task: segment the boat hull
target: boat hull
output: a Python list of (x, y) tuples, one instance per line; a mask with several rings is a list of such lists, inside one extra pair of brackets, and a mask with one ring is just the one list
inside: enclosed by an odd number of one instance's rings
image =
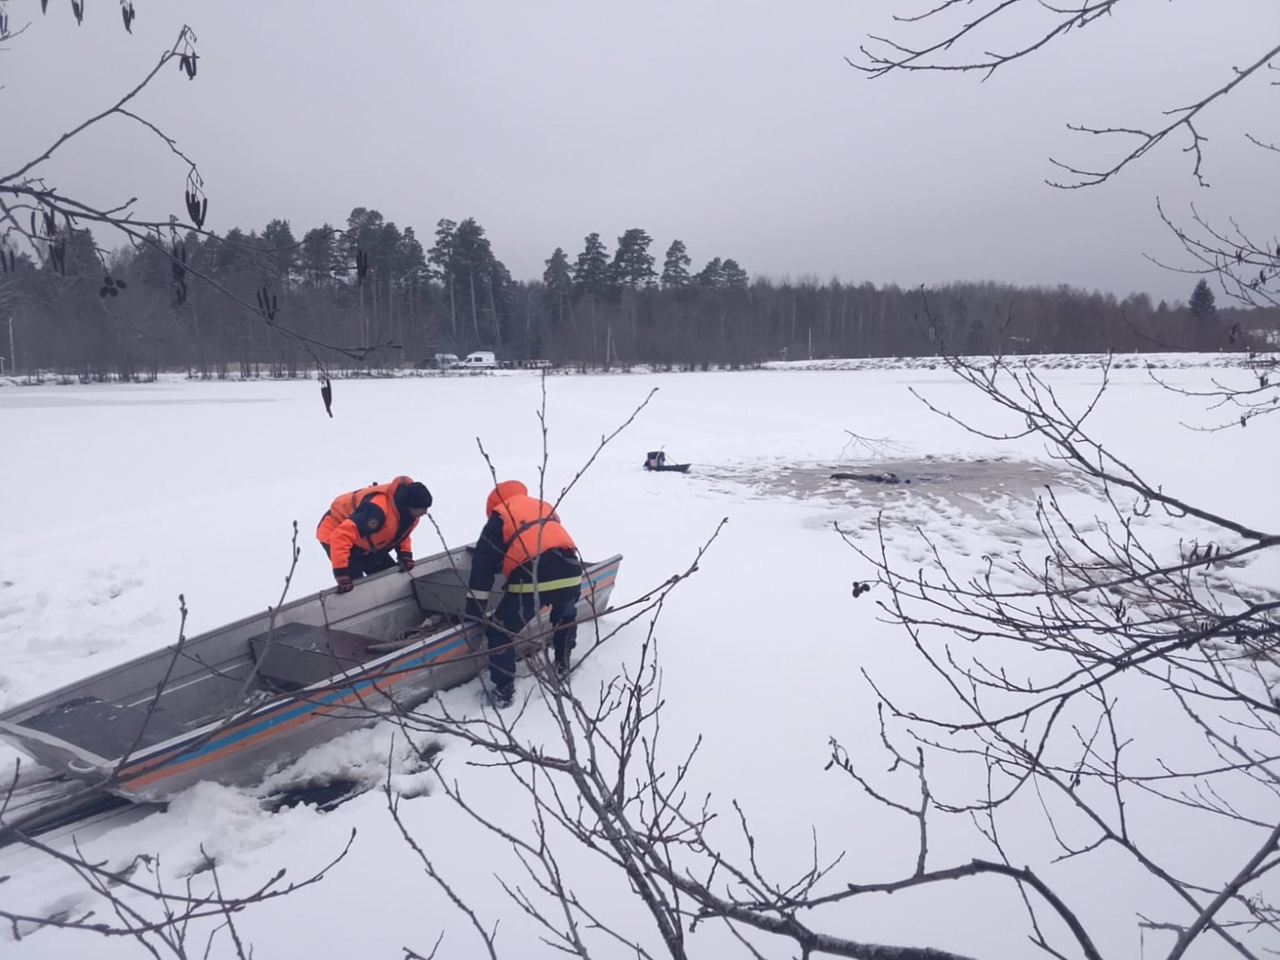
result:
[[(470, 553), (464, 548), (422, 560), (410, 576), (394, 570), (363, 580), (347, 595), (328, 590), (139, 658), (0, 713), (0, 735), (47, 767), (136, 801), (161, 801), (197, 782), (255, 783), (269, 770), (342, 733), (412, 708), (437, 692), (471, 681), (487, 664), (482, 626), (461, 620)], [(605, 613), (622, 557), (585, 565), (584, 587), (578, 610), (580, 623)], [(439, 628), (419, 637), (405, 634), (418, 629), (425, 616), (443, 620)], [(546, 616), (539, 616), (522, 636), (546, 637)], [(356, 654), (345, 652), (353, 644), (364, 644)], [(524, 654), (535, 645), (526, 642), (518, 646)]]

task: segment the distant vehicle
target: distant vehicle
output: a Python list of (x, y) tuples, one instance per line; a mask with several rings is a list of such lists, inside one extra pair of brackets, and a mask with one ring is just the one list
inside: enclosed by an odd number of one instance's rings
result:
[(414, 362), (415, 369), (449, 369), (460, 365), (460, 360), (456, 354), (448, 353), (438, 353), (431, 357), (424, 357)]
[(461, 369), (496, 369), (499, 365), (494, 352), (490, 351), (476, 351), (468, 354), (458, 365)]

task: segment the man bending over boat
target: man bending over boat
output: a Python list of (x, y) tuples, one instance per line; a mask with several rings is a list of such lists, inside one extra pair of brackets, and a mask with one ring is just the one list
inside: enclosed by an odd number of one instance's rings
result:
[[(414, 565), (410, 534), (432, 504), (432, 496), (425, 485), (407, 476), (401, 476), (386, 484), (376, 484), (338, 496), (319, 523), (316, 535), (331, 562), (339, 594), (349, 592), (357, 579), (399, 565), (402, 570), (409, 571)], [(393, 560), (390, 552), (394, 548), (397, 556)]]
[[(515, 649), (511, 642), (542, 608), (550, 607), (556, 677), (565, 678), (569, 669), (569, 653), (576, 641), (576, 607), (581, 590), (582, 566), (575, 544), (550, 504), (529, 495), (527, 488), (521, 481), (510, 480), (499, 483), (489, 495), (486, 504), (487, 519), (473, 554), (466, 606), (467, 618), (485, 622), (491, 682), (490, 700), (499, 710), (511, 705), (514, 695)], [(498, 570), (506, 576), (506, 586), (490, 620), (485, 614)]]

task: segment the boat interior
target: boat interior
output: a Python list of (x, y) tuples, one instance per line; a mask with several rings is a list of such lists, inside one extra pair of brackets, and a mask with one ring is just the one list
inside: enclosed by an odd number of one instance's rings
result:
[(273, 618), (266, 612), (131, 661), (26, 704), (20, 715), (0, 716), (0, 721), (56, 739), (104, 759), (114, 760), (221, 720), (246, 707), (257, 706), (340, 674), (459, 624), (465, 604), (467, 569), (442, 557), (446, 564), (406, 578), (392, 570), (369, 578), (348, 595), (321, 594), (280, 607)]

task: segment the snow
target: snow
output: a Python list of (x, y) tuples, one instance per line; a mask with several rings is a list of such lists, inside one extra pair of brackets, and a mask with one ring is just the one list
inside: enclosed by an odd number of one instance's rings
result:
[[(499, 475), (537, 484), (545, 446), (538, 413), (546, 389), (545, 490), (553, 496), (572, 483), (560, 512), (586, 556), (625, 555), (613, 603), (641, 597), (690, 564), (723, 517), (729, 520), (691, 579), (671, 594), (656, 625), (664, 704), (661, 750), (673, 765), (703, 738), (688, 780), (690, 796), (710, 795), (725, 845), (736, 851), (734, 800), (749, 818), (764, 871), (787, 882), (810, 867), (815, 841), (825, 860), (844, 854), (840, 878), (871, 883), (911, 871), (915, 823), (871, 804), (853, 781), (827, 768), (832, 736), (877, 774), (884, 772), (870, 678), (902, 702), (941, 702), (901, 630), (884, 622), (872, 595), (854, 600), (849, 586), (874, 574), (834, 527), (874, 552), (877, 521), (887, 530), (889, 555), (903, 567), (933, 564), (920, 534), (941, 545), (960, 574), (1038, 547), (1033, 494), (1048, 480), (1082, 523), (1099, 507), (1036, 440), (989, 441), (930, 411), (914, 396), (992, 430), (1014, 425), (936, 361), (810, 362), (731, 372), (547, 376), (525, 373), (334, 381), (334, 418), (325, 417), (315, 382), (192, 382), (170, 377), (149, 385), (0, 386), (0, 497), (7, 506), (0, 538), (0, 708), (174, 641), (183, 596), (189, 636), (279, 602), (296, 521), (301, 557), (289, 593), (295, 597), (330, 585), (329, 569), (311, 531), (336, 493), (405, 472), (428, 483), (436, 503), (414, 540), (418, 555), (476, 538), (492, 477), (479, 445)], [(354, 731), (306, 755), (259, 789), (200, 784), (160, 811), (57, 832), (51, 842), (118, 867), (141, 853), (160, 857), (148, 866), (173, 890), (214, 857), (223, 889), (244, 892), (284, 868), (295, 882), (326, 866), (356, 834), (349, 855), (316, 884), (244, 911), (239, 934), (261, 957), (427, 954), (443, 932), (443, 957), (486, 957), (482, 943), (403, 843), (378, 789), (323, 812), (307, 805), (272, 812), (259, 799), (278, 786), (336, 777), (382, 784), (390, 773), (405, 824), (512, 957), (556, 956), (502, 893), (495, 876), (518, 877), (510, 845), (483, 832), (444, 797), (398, 733), (386, 725)], [(1218, 421), (1197, 402), (1156, 386), (1140, 361), (1118, 364), (1103, 403), (1088, 422), (1108, 448), (1176, 494), (1263, 530), (1280, 528), (1280, 500), (1274, 494), (1277, 417), (1218, 433), (1187, 429)], [(815, 925), (854, 940), (940, 947), (990, 958), (1030, 954), (1014, 888), (988, 879), (845, 905)], [(1177, 909), (1125, 859), (1107, 853), (1057, 866), (1054, 879), (1094, 930), (1104, 955), (1139, 955), (1139, 916)], [(81, 879), (40, 852), (11, 845), (1, 853), (0, 907), (36, 915), (96, 905)], [(1187, 814), (1152, 806), (1134, 816), (1148, 842), (1180, 852), (1181, 866), (1215, 869), (1240, 861), (1234, 833), (1197, 835)], [(443, 743), (440, 767), (482, 810), (518, 828), (528, 823), (527, 799), (463, 745)], [(0, 932), (0, 952), (13, 959), (140, 956), (138, 944), (46, 927)], [(1178, 761), (1202, 750), (1179, 734), (1178, 710), (1137, 684), (1125, 687), (1124, 714), (1145, 752)], [(656, 944), (656, 934), (618, 876), (583, 851), (566, 854), (575, 887), (630, 933)], [(575, 690), (593, 690), (636, 662), (649, 625), (627, 625), (575, 674)], [(885, 485), (827, 480), (834, 469), (897, 469), (899, 461), (959, 472), (977, 459), (987, 466), (960, 482)], [(1096, 358), (1048, 358), (1037, 366), (1067, 408), (1081, 409), (1099, 383)], [(1162, 378), (1188, 387), (1248, 375), (1226, 357), (1158, 359)], [(1033, 803), (1008, 837), (1015, 862), (1044, 863), (1054, 850)], [(932, 838), (934, 866), (991, 854), (959, 828)], [(1199, 523), (1157, 514), (1144, 527), (1160, 549), (1195, 537)], [(1277, 584), (1278, 562), (1266, 556), (1232, 574), (1236, 582), (1265, 593)], [(694, 956), (742, 955), (721, 928), (702, 928), (689, 939)], [(535, 697), (519, 724), (532, 742), (554, 735), (546, 705)], [(695, 464), (690, 475), (642, 471), (645, 450)], [(442, 695), (450, 711), (480, 713), (476, 685)], [(598, 444), (654, 392), (634, 422), (576, 479)], [(850, 434), (882, 440), (890, 459), (868, 460)], [(758, 941), (765, 956), (791, 956), (785, 943)], [(10, 769), (19, 753), (0, 744), (0, 768)], [(211, 955), (235, 955), (224, 932)], [(618, 955), (612, 941), (599, 941), (596, 956)], [(887, 777), (910, 795), (910, 778)]]

